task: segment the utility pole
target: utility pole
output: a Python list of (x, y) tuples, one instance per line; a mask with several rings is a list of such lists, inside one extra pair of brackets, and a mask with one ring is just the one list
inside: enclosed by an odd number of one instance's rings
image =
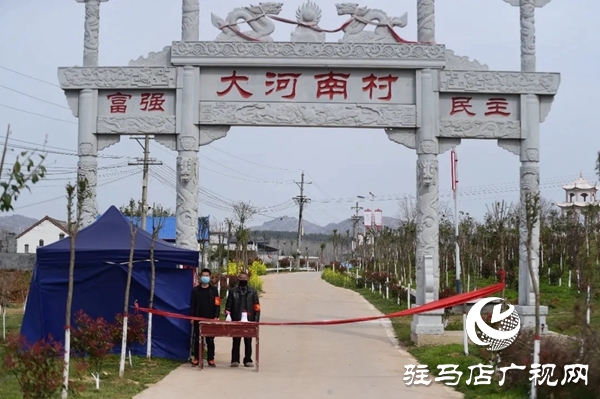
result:
[(302, 227), (303, 209), (305, 204), (310, 202), (310, 198), (304, 196), (304, 184), (312, 184), (312, 182), (305, 182), (304, 177), (305, 176), (304, 171), (302, 171), (301, 178), (301, 182), (294, 182), (300, 187), (300, 195), (293, 198), (299, 206), (298, 235), (298, 245), (297, 256), (298, 254), (297, 265), (298, 269), (300, 269), (301, 246), (302, 240)]
[(162, 162), (156, 160), (149, 157), (150, 145), (150, 136), (145, 134), (144, 141), (144, 145), (142, 145), (137, 137), (131, 137), (131, 139), (135, 139), (142, 147), (144, 151), (144, 155), (142, 159), (138, 158), (135, 162), (129, 162), (129, 166), (139, 165), (143, 165), (142, 193), (142, 202), (141, 206), (142, 210), (141, 219), (141, 226), (142, 230), (146, 230), (146, 217), (148, 209), (147, 203), (148, 191), (148, 183), (149, 165), (162, 165)]
[(350, 209), (354, 209), (356, 214), (351, 217), (351, 218), (353, 229), (353, 246), (352, 250), (353, 258), (355, 258), (356, 254), (356, 249), (358, 246), (358, 232), (357, 225), (361, 218), (359, 216), (359, 210), (363, 210), (363, 207), (359, 207), (359, 203), (357, 200), (355, 207), (351, 207)]

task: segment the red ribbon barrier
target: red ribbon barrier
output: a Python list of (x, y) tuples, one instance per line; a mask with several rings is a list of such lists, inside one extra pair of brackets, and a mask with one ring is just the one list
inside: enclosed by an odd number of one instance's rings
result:
[[(463, 304), (472, 300), (481, 298), (501, 291), (505, 288), (504, 275), (501, 270), (501, 282), (484, 288), (435, 301), (413, 308), (385, 315), (346, 319), (334, 320), (310, 321), (282, 322), (249, 322), (267, 326), (286, 326), (321, 325), (334, 325), (356, 323), (388, 318), (387, 319), (423, 313), (430, 311), (442, 309)], [(136, 302), (135, 309), (141, 311), (167, 317), (199, 321), (208, 324), (219, 322), (213, 319), (208, 319), (190, 316), (148, 308), (139, 307)], [(229, 323), (249, 323), (247, 322), (232, 322)]]

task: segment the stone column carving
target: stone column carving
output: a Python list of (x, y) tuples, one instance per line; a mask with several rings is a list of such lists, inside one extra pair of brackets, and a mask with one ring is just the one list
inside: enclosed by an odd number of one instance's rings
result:
[[(78, 111), (78, 153), (79, 157), (78, 164), (78, 179), (87, 179), (88, 191), (83, 203), (80, 218), (82, 227), (86, 227), (95, 222), (98, 213), (97, 200), (97, 169), (98, 139), (96, 135), (97, 99), (97, 90), (84, 89), (79, 92)], [(83, 67), (97, 67), (99, 55), (99, 33), (100, 3), (108, 0), (75, 0), (79, 3), (85, 3), (84, 42)]]
[(511, 5), (520, 7), (520, 24), (521, 46), (521, 72), (536, 72), (536, 51), (535, 28), (535, 8), (541, 8), (550, 2), (550, 0), (503, 0)]
[[(417, 162), (417, 210), (416, 227), (417, 231), (416, 256), (416, 305), (421, 305), (439, 299), (439, 199), (438, 162), (439, 144), (437, 138), (437, 134), (439, 130), (439, 94), (436, 89), (438, 85), (437, 80), (437, 72), (432, 70), (422, 70), (417, 72), (417, 105), (419, 103), (416, 138)], [(443, 334), (442, 312), (429, 312), (414, 316), (411, 328), (413, 341), (420, 342), (419, 335)]]
[(199, 41), (199, 0), (182, 0), (182, 41)]
[(181, 132), (178, 138), (177, 145), (178, 156), (177, 161), (177, 176), (176, 189), (177, 193), (176, 208), (176, 245), (183, 248), (198, 250), (198, 169), (199, 128), (197, 124), (198, 118), (199, 68), (188, 66), (184, 66), (182, 74), (181, 97), (182, 104), (180, 117), (181, 121)]
[(417, 13), (418, 35), (418, 42), (425, 43), (423, 42), (431, 43), (435, 43), (435, 0), (417, 0)]
[(99, 42), (99, 30), (100, 8), (100, 3), (109, 0), (75, 0), (79, 3), (85, 3), (84, 43), (84, 47), (83, 66), (98, 66)]

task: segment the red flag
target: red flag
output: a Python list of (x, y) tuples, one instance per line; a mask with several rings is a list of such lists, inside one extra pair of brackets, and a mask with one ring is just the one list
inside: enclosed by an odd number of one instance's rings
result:
[(452, 189), (455, 197), (456, 193), (457, 184), (458, 182), (457, 167), (458, 160), (454, 149), (452, 149), (451, 154), (451, 169)]

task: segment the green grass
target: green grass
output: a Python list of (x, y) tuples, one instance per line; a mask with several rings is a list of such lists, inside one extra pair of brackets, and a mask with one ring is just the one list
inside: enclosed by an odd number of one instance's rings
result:
[[(85, 389), (78, 397), (84, 398), (107, 399), (129, 399), (146, 388), (150, 384), (156, 383), (183, 363), (178, 361), (156, 358), (149, 360), (144, 357), (133, 356), (133, 369), (126, 365), (125, 374), (123, 378), (118, 377), (119, 363), (119, 355), (111, 355), (107, 359), (103, 367), (100, 384), (100, 391), (95, 391), (95, 383), (90, 374), (82, 379)], [(23, 399), (19, 386), (15, 377), (4, 370), (2, 364), (5, 353), (4, 348), (0, 344), (0, 399)], [(7, 313), (7, 335), (12, 332), (19, 332), (23, 316), (22, 308), (17, 309), (9, 309)]]
[[(426, 346), (418, 347), (414, 346), (410, 338), (411, 317), (398, 317), (390, 320), (399, 342), (405, 349), (415, 357), (420, 364), (428, 365), (430, 374), (437, 375), (440, 371), (436, 366), (442, 364), (459, 364), (458, 370), (463, 372), (460, 382), (453, 388), (465, 394), (465, 399), (519, 399), (527, 397), (527, 393), (517, 388), (502, 387), (498, 386), (499, 376), (493, 376), (491, 385), (466, 385), (470, 371), (467, 367), (486, 363), (479, 355), (479, 348), (471, 346), (469, 350), (470, 356), (463, 355), (463, 346), (459, 344), (434, 346)], [(549, 314), (547, 318), (551, 331), (567, 334), (572, 334), (578, 331), (577, 323), (573, 311), (577, 299), (582, 298), (584, 294), (578, 294), (575, 288), (552, 286), (542, 283), (540, 288), (541, 294), (540, 303), (549, 307)], [(355, 277), (325, 269), (321, 277), (329, 283), (336, 286), (354, 290), (360, 294), (385, 315), (407, 308), (405, 300), (398, 306), (396, 301), (385, 299), (378, 291), (372, 292), (367, 288), (356, 288)], [(462, 315), (451, 315), (446, 330), (462, 330)], [(517, 301), (518, 291), (507, 288), (504, 296), (511, 301)], [(591, 324), (600, 328), (600, 315), (591, 316)], [(496, 281), (487, 281), (479, 280), (478, 288), (496, 283)], [(592, 306), (600, 306), (600, 300), (594, 300)], [(478, 374), (478, 370), (474, 369), (474, 377)]]

